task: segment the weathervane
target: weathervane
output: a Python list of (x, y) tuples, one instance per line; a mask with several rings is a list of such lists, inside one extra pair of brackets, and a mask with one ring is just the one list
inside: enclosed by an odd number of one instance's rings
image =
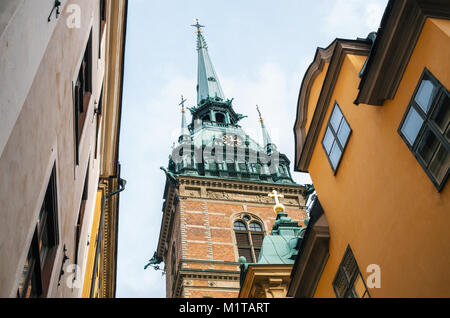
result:
[(196, 19), (198, 18), (194, 19), (194, 21), (196, 24), (190, 26), (196, 27), (197, 29), (197, 33), (201, 33), (201, 28), (205, 27), (205, 26), (200, 24), (198, 19)]
[(181, 104), (180, 102), (179, 106), (182, 106), (182, 110), (183, 114), (185, 112), (185, 108), (184, 103), (188, 100), (184, 98), (182, 94), (181, 96)]

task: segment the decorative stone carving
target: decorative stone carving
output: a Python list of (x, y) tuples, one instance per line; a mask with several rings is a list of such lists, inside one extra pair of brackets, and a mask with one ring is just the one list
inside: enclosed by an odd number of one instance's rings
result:
[(186, 197), (192, 197), (197, 198), (201, 197), (201, 193), (200, 189), (192, 188), (185, 188), (183, 195)]
[(216, 287), (217, 285), (218, 284), (214, 281), (208, 281), (208, 287)]
[[(249, 194), (240, 193), (226, 192), (211, 190), (207, 190), (207, 194), (208, 198), (218, 200), (233, 201), (256, 202), (254, 203), (273, 204), (273, 199), (272, 199), (266, 195), (260, 194), (253, 194), (249, 193)], [(295, 206), (299, 204), (297, 197), (291, 197), (287, 197), (280, 200), (283, 204), (288, 205)]]

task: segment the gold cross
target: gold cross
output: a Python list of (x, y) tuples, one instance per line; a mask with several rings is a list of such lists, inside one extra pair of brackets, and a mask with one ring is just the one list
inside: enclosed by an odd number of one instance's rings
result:
[(273, 192), (267, 195), (270, 197), (273, 197), (275, 199), (276, 205), (280, 205), (279, 198), (283, 198), (285, 196), (281, 194), (280, 194), (275, 190), (273, 190)]

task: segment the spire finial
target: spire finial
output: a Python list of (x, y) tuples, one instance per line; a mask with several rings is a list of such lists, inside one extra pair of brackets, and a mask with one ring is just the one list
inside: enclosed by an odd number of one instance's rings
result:
[(265, 146), (267, 153), (270, 155), (275, 149), (276, 151), (276, 147), (272, 142), (270, 136), (266, 128), (258, 105), (256, 106), (259, 116), (259, 122), (260, 122), (263, 136), (264, 148)]
[(259, 119), (261, 123), (264, 121), (263, 119), (258, 105), (256, 105), (256, 109), (257, 109), (259, 115)]
[(197, 28), (197, 33), (200, 34), (202, 30), (200, 29), (205, 27), (205, 26), (200, 24), (199, 21), (199, 19), (197, 18), (194, 19), (195, 24), (194, 25), (190, 25)]
[(184, 103), (188, 100), (184, 98), (182, 94), (181, 96), (181, 103), (178, 105), (183, 107), (182, 108), (181, 112), (184, 113), (185, 113), (185, 108)]
[(188, 141), (190, 133), (186, 122), (185, 107), (185, 105), (184, 105), (187, 100), (181, 94), (181, 102), (178, 106), (182, 106), (181, 114), (181, 132), (179, 140), (180, 144), (182, 142)]

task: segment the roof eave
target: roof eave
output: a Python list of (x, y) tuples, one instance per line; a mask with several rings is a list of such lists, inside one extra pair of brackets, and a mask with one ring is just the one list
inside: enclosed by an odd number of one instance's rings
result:
[(357, 104), (366, 104), (378, 106), (382, 106), (385, 100), (394, 98), (404, 73), (408, 64), (425, 22), (427, 18), (433, 18), (450, 19), (450, 2), (447, 0), (435, 0), (431, 1), (415, 0), (390, 0), (383, 16), (376, 40), (373, 47), (371, 56), (367, 62), (366, 70), (361, 78), (358, 95), (354, 103)]
[[(333, 92), (346, 54), (364, 55), (368, 55), (371, 45), (367, 40), (359, 40), (337, 39), (326, 49), (317, 49), (323, 55), (317, 54), (314, 61), (306, 73), (300, 90), (297, 108), (297, 115), (296, 124), (294, 128), (295, 144), (295, 163), (294, 170), (301, 172), (308, 172), (309, 163), (314, 148)], [(311, 87), (326, 62), (330, 62), (321, 90), (308, 132), (305, 131), (309, 95)]]

